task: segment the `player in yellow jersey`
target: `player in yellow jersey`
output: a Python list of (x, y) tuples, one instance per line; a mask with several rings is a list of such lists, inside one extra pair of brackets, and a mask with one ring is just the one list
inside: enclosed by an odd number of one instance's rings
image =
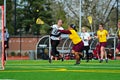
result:
[(76, 54), (75, 55), (76, 61), (75, 65), (81, 64), (80, 63), (80, 57), (82, 56), (80, 56), (83, 50), (84, 46), (84, 44), (81, 38), (76, 31), (76, 26), (73, 24), (72, 24), (68, 26), (68, 30), (58, 30), (62, 33), (65, 34), (69, 34), (69, 37), (72, 41), (74, 45), (73, 45), (72, 49), (72, 53)]
[(102, 22), (100, 25), (99, 23), (99, 30), (97, 32), (97, 37), (95, 38), (98, 38), (100, 45), (100, 54), (101, 52), (100, 56), (101, 54), (100, 63), (104, 62), (103, 61), (103, 57), (105, 56), (105, 60), (107, 64), (108, 63), (107, 54), (105, 50), (105, 49), (107, 42), (108, 31), (104, 29)]
[[(118, 38), (120, 41), (120, 19), (118, 22)], [(116, 53), (118, 54), (120, 51), (120, 44), (119, 42), (116, 48)]]

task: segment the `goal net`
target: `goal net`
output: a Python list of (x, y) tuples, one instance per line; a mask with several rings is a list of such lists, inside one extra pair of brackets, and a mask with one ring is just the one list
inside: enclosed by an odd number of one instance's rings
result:
[(0, 6), (0, 70), (4, 70), (4, 6)]

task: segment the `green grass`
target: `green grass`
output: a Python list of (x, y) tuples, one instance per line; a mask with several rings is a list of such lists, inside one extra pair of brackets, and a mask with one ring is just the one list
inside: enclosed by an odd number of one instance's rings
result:
[(53, 63), (49, 64), (48, 61), (38, 60), (18, 60), (14, 61), (7, 61), (6, 67), (4, 71), (0, 71), (0, 80), (8, 79), (19, 80), (120, 80), (120, 61), (117, 60), (109, 61), (109, 63), (104, 63), (106, 62), (100, 63), (99, 64), (97, 60), (90, 61), (89, 63), (86, 63), (84, 60), (80, 65), (74, 66), (76, 65), (73, 65), (75, 61), (63, 61), (65, 62), (58, 61), (53, 61)]

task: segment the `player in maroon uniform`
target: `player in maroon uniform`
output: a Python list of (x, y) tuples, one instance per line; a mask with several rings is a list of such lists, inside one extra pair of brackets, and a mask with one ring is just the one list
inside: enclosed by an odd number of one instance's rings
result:
[[(120, 19), (118, 22), (118, 38), (120, 41)], [(117, 55), (120, 51), (120, 42), (119, 42), (116, 48), (116, 53)]]

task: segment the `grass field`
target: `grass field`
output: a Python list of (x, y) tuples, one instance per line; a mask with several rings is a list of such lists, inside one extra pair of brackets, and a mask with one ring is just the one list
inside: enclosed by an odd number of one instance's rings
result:
[(89, 63), (87, 63), (83, 60), (81, 64), (76, 66), (74, 65), (73, 65), (75, 61), (63, 61), (65, 62), (57, 61), (53, 61), (53, 63), (49, 64), (48, 61), (38, 60), (20, 60), (22, 61), (17, 60), (15, 61), (7, 61), (6, 68), (4, 71), (0, 71), (0, 80), (10, 80), (8, 79), (15, 80), (120, 80), (120, 61), (117, 60), (109, 61), (109, 63), (104, 63), (106, 62), (100, 63), (99, 64), (97, 60), (90, 61)]

